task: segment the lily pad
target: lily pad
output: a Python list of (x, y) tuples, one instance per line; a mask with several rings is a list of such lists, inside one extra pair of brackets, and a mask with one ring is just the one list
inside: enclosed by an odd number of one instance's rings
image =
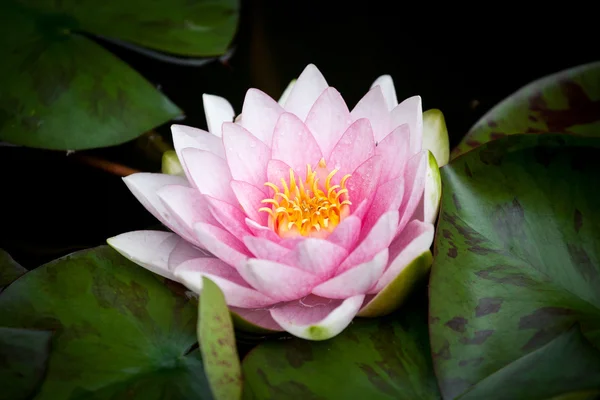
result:
[(62, 1), (30, 1), (6, 0), (0, 6), (0, 88), (0, 139), (14, 144), (58, 150), (77, 150), (116, 145), (133, 139), (145, 132), (181, 114), (181, 110), (136, 72), (91, 39), (86, 34), (99, 35), (131, 42), (171, 53), (196, 56), (222, 54), (235, 33), (238, 13), (237, 0), (224, 0), (207, 2), (173, 1), (126, 1), (106, 0), (99, 8), (97, 2), (68, 0)]
[(2, 385), (2, 391), (0, 391), (0, 400), (24, 400), (32, 398), (42, 381), (46, 370), (48, 357), (50, 350), (50, 340), (53, 333), (46, 331), (31, 330), (0, 327), (0, 381)]
[(490, 110), (474, 125), (456, 148), (452, 152), (451, 157), (454, 158), (484, 143), (509, 135), (523, 133), (561, 133), (588, 136), (600, 136), (600, 62), (594, 62), (562, 71), (535, 81), (525, 86), (505, 99)]
[(199, 307), (198, 329), (197, 333), (206, 373), (212, 392), (216, 400), (234, 400), (241, 398), (242, 388), (242, 380), (240, 364), (237, 351), (232, 319), (223, 294), (217, 285), (207, 278), (203, 277), (202, 292), (200, 296)]
[(244, 378), (244, 399), (397, 399), (403, 400), (440, 399), (432, 369), (427, 339), (425, 302), (420, 298), (416, 302), (414, 297), (401, 312), (377, 319), (357, 319), (347, 328), (334, 338), (322, 342), (298, 339), (264, 342), (249, 353), (242, 363)]
[(15, 328), (50, 330), (54, 332), (48, 371), (36, 399), (78, 398), (111, 399), (126, 395), (130, 398), (161, 399), (212, 398), (198, 351), (189, 353), (196, 343), (196, 307), (185, 298), (177, 295), (151, 273), (130, 262), (106, 245), (72, 254), (37, 268), (13, 283), (0, 296), (0, 326)]
[(27, 272), (27, 270), (15, 261), (7, 252), (0, 248), (0, 293), (2, 289)]
[[(596, 193), (600, 183), (600, 139), (556, 134), (534, 135), (521, 134), (490, 142), (454, 160), (441, 170), (443, 189), (442, 202), (434, 246), (434, 260), (430, 281), (430, 327), (433, 357), (437, 375), (445, 399), (456, 398), (479, 382), (497, 374), (503, 368), (515, 368), (510, 363), (521, 363), (535, 351), (542, 351), (552, 341), (578, 323), (587, 339), (596, 346), (600, 344), (600, 198)], [(562, 361), (546, 366), (554, 373), (547, 373), (547, 385), (559, 385), (565, 366)], [(546, 385), (535, 376), (541, 365), (521, 371), (521, 379), (537, 379), (538, 385)], [(506, 380), (503, 385), (512, 386), (513, 380)], [(582, 366), (569, 364), (569, 370)], [(494, 398), (491, 392), (483, 398)]]

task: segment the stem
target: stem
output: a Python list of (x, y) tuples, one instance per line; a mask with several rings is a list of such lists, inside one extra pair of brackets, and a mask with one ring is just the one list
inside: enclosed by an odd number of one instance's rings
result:
[(97, 168), (115, 175), (123, 177), (136, 173), (143, 172), (129, 167), (121, 164), (116, 163), (103, 159), (93, 156), (80, 154), (76, 154), (71, 156), (77, 160), (92, 167)]

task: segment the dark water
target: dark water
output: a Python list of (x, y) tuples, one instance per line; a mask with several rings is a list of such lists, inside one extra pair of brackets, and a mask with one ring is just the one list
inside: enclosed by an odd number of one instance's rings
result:
[[(249, 87), (256, 87), (277, 98), (290, 80), (298, 75), (307, 63), (315, 63), (331, 85), (337, 87), (351, 108), (368, 89), (373, 80), (381, 74), (392, 74), (399, 100), (417, 94), (422, 95), (424, 109), (439, 108), (445, 113), (452, 145), (456, 145), (473, 123), (493, 105), (529, 81), (572, 66), (600, 59), (600, 49), (595, 45), (594, 24), (587, 20), (588, 11), (564, 4), (559, 8), (533, 9), (529, 12), (508, 6), (476, 5), (462, 9), (457, 4), (446, 10), (429, 3), (387, 2), (339, 3), (322, 8), (323, 1), (247, 1), (243, 3), (240, 27), (234, 41), (235, 53), (226, 65), (218, 62), (198, 68), (167, 64), (111, 45), (106, 46), (156, 85), (186, 112), (186, 120), (177, 122), (206, 129), (201, 98), (203, 92), (225, 96), (240, 112), (245, 92)], [(0, 148), (0, 168), (2, 179), (2, 212), (0, 246), (10, 252), (17, 261), (30, 268), (78, 249), (104, 244), (106, 238), (130, 230), (157, 228), (156, 222), (132, 196), (118, 177), (78, 163), (63, 153), (16, 148)], [(143, 170), (158, 171), (160, 164), (155, 160), (142, 158), (133, 142), (118, 147), (88, 152)], [(170, 122), (157, 129), (168, 141)]]

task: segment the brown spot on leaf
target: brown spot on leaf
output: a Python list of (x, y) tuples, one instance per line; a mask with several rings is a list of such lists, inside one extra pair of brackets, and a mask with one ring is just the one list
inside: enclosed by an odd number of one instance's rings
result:
[(468, 320), (463, 317), (461, 317), (457, 316), (446, 322), (445, 325), (446, 326), (453, 330), (457, 332), (464, 333), (466, 328), (465, 329), (467, 322), (468, 324)]
[(529, 114), (528, 119), (532, 122), (538, 122), (538, 118), (534, 117), (536, 116), (530, 115)]
[(398, 393), (394, 387), (385, 379), (377, 373), (373, 367), (367, 364), (359, 364), (359, 367), (367, 377), (371, 384), (381, 392), (386, 394), (392, 397), (396, 397)]
[(521, 329), (542, 329), (547, 327), (556, 325), (557, 323), (561, 321), (561, 317), (570, 317), (575, 313), (572, 309), (557, 307), (542, 307), (527, 315), (520, 318), (518, 328)]
[(573, 264), (580, 274), (588, 281), (597, 280), (599, 273), (598, 268), (593, 264), (589, 256), (583, 247), (577, 244), (569, 243), (567, 246), (570, 257)]
[(497, 313), (500, 309), (503, 302), (503, 298), (492, 297), (480, 298), (477, 306), (475, 312), (476, 317), (480, 317), (491, 314)]
[(541, 329), (534, 334), (526, 344), (521, 347), (521, 350), (528, 352), (539, 348), (540, 347), (545, 345), (554, 339), (560, 332), (555, 329)]
[(457, 256), (457, 247), (452, 243), (450, 243), (452, 247), (448, 249), (447, 256), (452, 258), (456, 258)]
[(467, 165), (466, 161), (464, 167), (465, 173), (468, 177), (472, 178), (472, 173), (468, 164)]
[(443, 215), (444, 219), (450, 223), (465, 240), (465, 244), (469, 246), (475, 246), (483, 244), (488, 241), (484, 237), (474, 230), (467, 225), (459, 216), (455, 215), (451, 215), (444, 211)]
[(449, 230), (445, 229), (443, 229), (442, 232), (444, 238), (448, 239), (452, 239), (452, 234)]
[(300, 368), (305, 362), (313, 361), (312, 347), (309, 341), (302, 340), (291, 340), (286, 347), (285, 356), (290, 365), (294, 368)]
[(574, 215), (574, 228), (577, 233), (579, 232), (583, 224), (583, 220), (581, 212), (577, 209), (576, 208)]
[(514, 267), (506, 265), (496, 265), (489, 268), (481, 270), (475, 273), (479, 278), (488, 280), (503, 284), (507, 284), (521, 287), (525, 287), (534, 285), (535, 281), (521, 271)]
[(463, 360), (460, 360), (458, 364), (460, 367), (471, 366), (475, 367), (480, 365), (485, 359), (482, 357), (478, 357), (476, 358), (467, 359)]
[(435, 317), (430, 316), (429, 319), (429, 323), (431, 324), (435, 324), (439, 322), (441, 318)]
[(497, 140), (506, 137), (507, 135), (506, 133), (498, 132), (491, 132), (490, 135), (491, 140)]
[(444, 343), (441, 348), (437, 352), (433, 352), (432, 355), (433, 358), (437, 358), (445, 360), (447, 360), (451, 359), (450, 346), (449, 340), (445, 340)]
[(487, 125), (492, 128), (494, 128), (498, 126), (497, 122), (494, 120), (491, 119), (487, 121)]
[(491, 249), (479, 246), (474, 246), (467, 248), (468, 251), (479, 255), (486, 255), (494, 253), (495, 254), (500, 253), (500, 251), (499, 250)]
[(452, 195), (452, 199), (456, 209), (459, 211), (462, 209), (462, 205), (460, 203), (456, 194), (457, 193), (453, 193)]
[(470, 139), (466, 141), (466, 145), (472, 148), (479, 147), (477, 146), (481, 145), (481, 142), (478, 141), (473, 139)]
[[(505, 203), (497, 206), (493, 213), (493, 222), (494, 228), (500, 238), (504, 244), (504, 247), (509, 249), (515, 246), (514, 244), (524, 245), (528, 242), (524, 232), (525, 216), (525, 211), (516, 196), (510, 203)], [(521, 245), (521, 250), (525, 250), (525, 247)]]
[(480, 345), (484, 343), (494, 332), (494, 330), (480, 330), (474, 332), (474, 336), (471, 338), (463, 337), (459, 340), (462, 344), (473, 345)]

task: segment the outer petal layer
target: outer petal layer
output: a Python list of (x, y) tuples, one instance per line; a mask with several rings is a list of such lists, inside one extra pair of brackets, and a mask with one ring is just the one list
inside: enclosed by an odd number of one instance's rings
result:
[(235, 115), (233, 108), (229, 102), (225, 98), (218, 96), (206, 94), (202, 96), (205, 114), (209, 132), (221, 138), (222, 134), (221, 127), (224, 122), (232, 122)]
[(310, 110), (318, 98), (328, 86), (327, 82), (315, 65), (309, 64), (300, 75), (293, 86), (289, 95), (285, 101), (285, 110), (296, 115), (300, 120), (305, 121)]

